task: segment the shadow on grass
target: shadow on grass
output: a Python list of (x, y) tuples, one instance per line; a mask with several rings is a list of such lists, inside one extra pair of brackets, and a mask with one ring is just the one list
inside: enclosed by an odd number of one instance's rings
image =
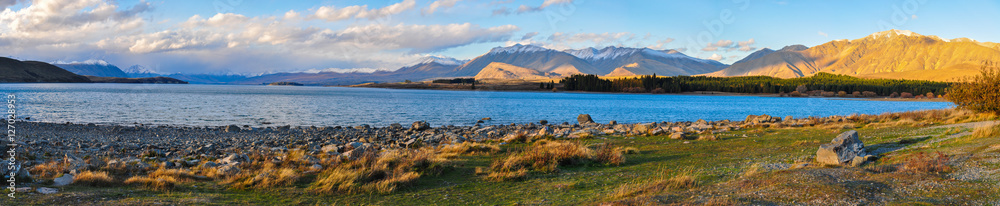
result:
[(925, 137), (905, 138), (895, 142), (890, 142), (877, 144), (873, 144), (865, 147), (867, 150), (874, 155), (880, 155), (898, 150), (917, 143), (925, 141), (933, 137), (931, 136), (923, 136)]

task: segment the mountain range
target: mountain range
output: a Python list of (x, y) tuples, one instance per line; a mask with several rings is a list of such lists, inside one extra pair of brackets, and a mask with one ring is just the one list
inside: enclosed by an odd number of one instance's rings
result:
[(890, 30), (872, 34), (855, 40), (836, 40), (810, 48), (800, 45), (789, 46), (777, 51), (766, 51), (762, 50), (748, 56), (749, 60), (744, 59), (720, 71), (705, 74), (709, 76), (749, 76), (758, 75), (788, 78), (810, 76), (820, 72), (872, 78), (913, 79), (943, 81), (956, 81), (963, 77), (977, 74), (984, 62), (1000, 62), (1000, 45), (990, 42), (980, 42), (966, 38), (946, 39), (931, 35), (921, 35), (910, 31), (900, 30)]
[(790, 45), (778, 50), (763, 48), (730, 65), (715, 61), (688, 56), (676, 50), (658, 50), (647, 48), (614, 47), (555, 50), (533, 45), (518, 45), (492, 48), (489, 52), (469, 60), (460, 60), (448, 57), (430, 56), (394, 71), (357, 72), (277, 73), (256, 76), (197, 74), (157, 74), (139, 66), (133, 66), (123, 71), (111, 64), (56, 64), (78, 74), (99, 76), (136, 77), (166, 76), (194, 83), (237, 84), (264, 84), (274, 82), (295, 82), (314, 85), (346, 85), (375, 82), (379, 83), (428, 80), (444, 78), (473, 77), (480, 79), (546, 79), (559, 78), (575, 74), (593, 74), (603, 76), (628, 76), (657, 74), (663, 76), (690, 75), (723, 76), (747, 76), (758, 75), (788, 78), (811, 76), (820, 72), (870, 78), (915, 79), (925, 80), (954, 81), (961, 77), (974, 75), (985, 61), (1000, 62), (1000, 44), (989, 42), (981, 42), (966, 38), (948, 39), (901, 30), (890, 30), (872, 34), (855, 40), (836, 40), (812, 47), (801, 45)]

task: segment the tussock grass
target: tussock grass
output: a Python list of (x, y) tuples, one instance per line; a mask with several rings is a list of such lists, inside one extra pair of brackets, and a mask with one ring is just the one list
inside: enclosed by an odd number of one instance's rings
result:
[(1000, 124), (993, 124), (995, 125), (990, 125), (982, 126), (975, 128), (972, 135), (970, 137), (974, 139), (983, 138), (993, 138), (1000, 137)]
[(584, 146), (579, 143), (567, 141), (557, 141), (541, 140), (534, 143), (524, 151), (511, 154), (493, 161), (485, 178), (491, 181), (504, 181), (521, 179), (527, 176), (530, 171), (547, 173), (559, 171), (559, 166), (580, 165), (591, 163), (595, 163), (611, 165), (619, 165), (625, 162), (625, 158), (622, 154), (622, 151), (609, 144), (604, 144), (598, 145), (596, 149), (591, 149)]
[(649, 183), (641, 184), (624, 184), (615, 189), (609, 194), (609, 198), (614, 199), (620, 199), (630, 197), (634, 197), (659, 194), (671, 190), (692, 188), (697, 186), (696, 178), (690, 175), (679, 175), (669, 178), (663, 178), (655, 180)]
[(36, 165), (29, 170), (36, 178), (49, 179), (55, 178), (63, 174), (67, 169), (67, 165), (59, 161), (52, 161), (45, 163)]
[(308, 187), (314, 192), (323, 194), (342, 193), (359, 193), (363, 192), (388, 193), (395, 191), (399, 187), (413, 182), (423, 175), (439, 174), (446, 166), (447, 160), (431, 149), (421, 149), (419, 150), (389, 150), (379, 153), (372, 151), (367, 152), (357, 160), (344, 162), (326, 170), (320, 174), (315, 182)]
[(144, 187), (150, 189), (164, 191), (173, 189), (178, 182), (177, 180), (172, 177), (168, 176), (159, 177), (141, 176), (134, 176), (127, 179), (124, 183), (128, 185), (135, 185)]
[(471, 155), (480, 154), (490, 154), (495, 153), (500, 151), (499, 146), (492, 144), (481, 143), (463, 142), (464, 143), (456, 144), (444, 145), (440, 146), (438, 150), (443, 154), (454, 155), (454, 156), (468, 154), (473, 154)]
[(95, 171), (83, 171), (74, 176), (74, 180), (73, 184), (78, 185), (83, 185), (99, 187), (103, 187), (116, 185), (117, 183), (107, 172), (103, 171), (93, 172)]

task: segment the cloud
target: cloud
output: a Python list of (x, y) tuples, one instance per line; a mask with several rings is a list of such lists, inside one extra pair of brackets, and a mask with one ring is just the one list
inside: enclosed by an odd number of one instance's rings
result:
[(676, 39), (672, 38), (669, 38), (661, 40), (655, 42), (657, 43), (653, 46), (646, 47), (649, 48), (659, 50), (665, 49), (665, 45), (670, 43), (674, 41)]
[[(501, 7), (493, 10), (492, 15), (495, 16), (501, 15), (520, 14), (541, 11), (546, 8), (551, 6), (565, 4), (571, 4), (575, 0), (545, 0), (540, 6), (534, 7), (526, 5), (520, 5), (516, 10), (505, 7)], [(511, 2), (495, 2), (492, 4), (502, 4), (509, 3)]]
[(538, 35), (540, 33), (538, 32), (531, 32), (526, 34), (520, 39), (523, 40), (527, 40), (532, 38)]
[(4, 9), (10, 6), (16, 5), (17, 4), (23, 0), (0, 0), (0, 9)]
[(704, 59), (719, 61), (720, 61), (725, 59), (726, 58), (716, 53), (714, 53), (709, 57)]
[(610, 32), (602, 33), (578, 33), (574, 34), (558, 32), (548, 37), (548, 40), (552, 43), (564, 43), (568, 44), (585, 43), (592, 43), (595, 45), (605, 45), (614, 43), (618, 43), (631, 40), (635, 38), (635, 34), (627, 32), (609, 33)]
[(757, 48), (751, 46), (755, 44), (755, 40), (752, 38), (746, 41), (735, 42), (731, 40), (720, 40), (714, 43), (710, 43), (701, 49), (703, 51), (721, 51), (719, 50), (732, 51), (737, 50), (746, 52), (747, 51), (752, 51)]
[(322, 19), (330, 22), (343, 20), (352, 18), (365, 19), (365, 18), (370, 20), (379, 18), (383, 18), (392, 15), (414, 8), (416, 4), (415, 0), (405, 0), (402, 2), (390, 5), (382, 8), (369, 10), (367, 5), (356, 5), (339, 8), (332, 6), (325, 6), (318, 8), (314, 14), (309, 17), (311, 18), (318, 19)]
[(435, 12), (439, 9), (447, 8), (451, 8), (458, 2), (462, 0), (439, 0), (433, 2), (426, 8), (422, 9), (421, 13), (425, 15), (433, 14)]
[[(470, 44), (508, 41), (514, 38), (514, 33), (520, 31), (519, 27), (512, 25), (484, 26), (468, 23), (422, 25), (398, 23), (394, 24), (360, 23), (335, 27), (319, 27), (307, 21), (317, 18), (292, 10), (273, 16), (248, 16), (232, 13), (221, 13), (206, 17), (195, 15), (180, 22), (162, 21), (151, 23), (139, 16), (153, 9), (148, 2), (127, 6), (118, 5), (114, 0), (55, 1), (38, 0), (17, 10), (9, 9), (0, 12), (0, 49), (7, 55), (25, 59), (48, 61), (75, 61), (102, 59), (122, 67), (139, 64), (164, 72), (213, 73), (235, 70), (247, 73), (262, 73), (278, 71), (302, 71), (308, 69), (336, 70), (347, 71), (356, 68), (387, 70), (397, 69), (430, 53)], [(340, 11), (347, 11), (347, 18), (375, 18), (401, 12), (413, 7), (411, 0), (376, 9), (368, 9), (364, 6), (339, 7), (326, 12), (317, 11), (324, 20), (337, 19)]]
[(828, 37), (828, 34), (823, 32), (824, 31), (818, 31), (818, 34), (825, 37)]

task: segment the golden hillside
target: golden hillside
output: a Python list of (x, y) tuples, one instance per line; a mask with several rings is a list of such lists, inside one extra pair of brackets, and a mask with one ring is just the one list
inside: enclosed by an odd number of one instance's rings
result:
[(709, 76), (738, 76), (761, 75), (788, 78), (810, 76), (819, 72), (876, 78), (909, 79), (944, 81), (954, 81), (958, 78), (978, 74), (978, 70), (984, 61), (1000, 62), (1000, 51), (996, 47), (997, 43), (979, 42), (968, 39), (958, 39), (948, 40), (933, 36), (926, 36), (907, 31), (892, 30), (876, 33), (860, 39), (850, 40), (837, 40), (803, 50), (793, 49), (783, 49), (759, 58), (734, 64), (724, 70), (707, 74)]

